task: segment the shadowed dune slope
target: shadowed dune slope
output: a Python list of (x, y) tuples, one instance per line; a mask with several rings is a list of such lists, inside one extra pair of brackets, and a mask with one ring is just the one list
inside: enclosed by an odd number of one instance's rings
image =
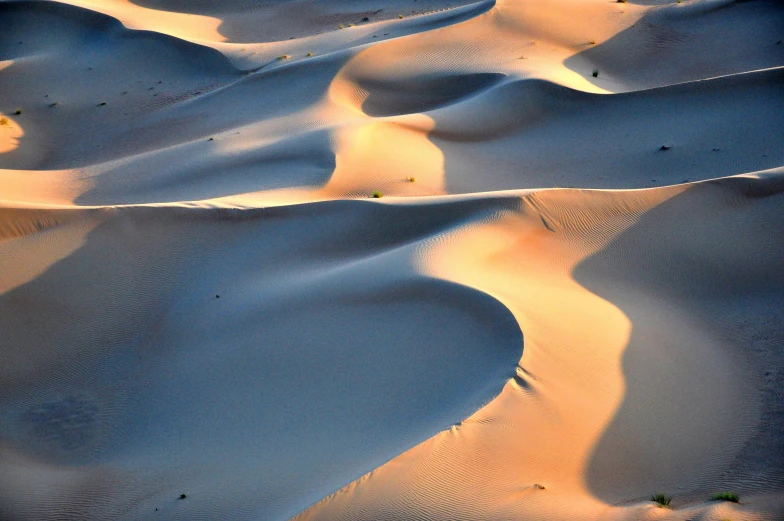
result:
[(632, 27), (566, 61), (566, 67), (580, 69), (585, 62), (593, 64), (601, 73), (600, 77), (608, 76), (632, 89), (648, 88), (784, 65), (784, 46), (780, 42), (784, 35), (784, 4), (777, 0), (710, 0), (699, 2), (662, 2), (661, 7), (650, 11)]
[[(328, 203), (277, 210), (124, 209), (50, 214), (20, 210), (8, 217), (19, 229), (34, 228), (41, 219), (94, 221), (92, 230), (80, 236), (64, 223), (45, 228), (52, 241), (61, 233), (82, 243), (72, 253), (52, 262), (36, 279), (8, 289), (0, 298), (4, 361), (2, 368), (0, 511), (8, 519), (50, 519), (65, 511), (100, 519), (148, 519), (156, 509), (167, 519), (278, 519), (293, 514), (349, 481), (470, 414), (496, 395), (519, 359), (523, 343), (518, 325), (502, 305), (480, 292), (417, 274), (413, 268), (420, 243), (434, 240), (453, 223), (497, 205), (481, 202), (405, 209), (364, 203)], [(29, 247), (24, 236), (2, 242), (4, 260)], [(418, 214), (417, 228), (400, 218)], [(317, 230), (305, 225), (316, 218), (325, 226)], [(188, 493), (187, 502), (175, 501), (180, 493)]]

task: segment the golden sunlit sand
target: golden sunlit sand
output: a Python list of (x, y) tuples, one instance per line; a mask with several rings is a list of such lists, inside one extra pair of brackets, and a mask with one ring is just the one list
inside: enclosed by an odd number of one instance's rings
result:
[(560, 0), (366, 0), (194, 1), (164, 0), (0, 1), (0, 410), (0, 520), (461, 520), (774, 521), (784, 519), (784, 7), (775, 0)]

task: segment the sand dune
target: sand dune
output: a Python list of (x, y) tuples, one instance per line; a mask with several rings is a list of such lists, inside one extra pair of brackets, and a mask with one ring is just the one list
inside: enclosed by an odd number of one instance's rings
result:
[[(336, 1), (14, 0), (0, 2), (0, 414), (0, 520), (342, 520), (784, 520), (784, 274), (784, 29), (784, 7), (773, 0), (598, 1)], [(737, 492), (741, 502), (709, 501), (712, 492)], [(670, 509), (649, 501), (655, 492), (673, 496)]]

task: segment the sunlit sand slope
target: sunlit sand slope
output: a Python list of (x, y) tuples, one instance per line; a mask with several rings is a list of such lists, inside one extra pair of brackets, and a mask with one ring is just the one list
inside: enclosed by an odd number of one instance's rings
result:
[[(713, 491), (727, 489), (749, 494), (780, 493), (784, 477), (784, 463), (779, 447), (784, 426), (781, 401), (782, 315), (784, 292), (779, 265), (783, 255), (781, 210), (784, 180), (779, 174), (640, 192), (545, 192), (523, 197), (521, 208), (485, 223), (467, 223), (450, 234), (452, 240), (429, 251), (426, 271), (478, 288), (498, 298), (515, 314), (525, 334), (525, 346), (517, 377), (507, 384), (499, 398), (451, 430), (443, 432), (319, 503), (297, 519), (659, 519), (776, 519), (782, 509), (753, 501), (731, 506), (705, 503)], [(653, 490), (675, 494), (677, 510), (660, 510), (647, 501)]]

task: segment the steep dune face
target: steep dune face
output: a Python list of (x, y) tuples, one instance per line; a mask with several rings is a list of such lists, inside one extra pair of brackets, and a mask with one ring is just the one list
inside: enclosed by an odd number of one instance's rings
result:
[[(779, 282), (782, 186), (779, 173), (758, 179), (747, 178), (640, 192), (547, 192), (523, 197), (524, 207), (489, 223), (469, 223), (452, 233), (452, 240), (433, 249), (426, 264), (431, 272), (485, 291), (499, 299), (516, 315), (527, 338), (517, 378), (507, 384), (499, 398), (450, 431), (443, 432), (310, 509), (300, 519), (501, 519), (523, 517), (535, 519), (643, 519), (654, 514), (645, 503), (652, 490), (668, 490), (681, 500), (699, 502), (711, 488), (780, 491), (783, 467), (773, 440), (781, 438), (781, 409), (772, 396), (780, 396), (780, 374), (772, 379), (770, 369), (781, 364), (781, 286)], [(670, 513), (671, 520), (711, 515), (711, 509), (704, 505)], [(708, 220), (694, 216), (693, 208), (711, 209)], [(767, 223), (761, 235), (755, 231), (759, 223)], [(728, 229), (738, 241), (725, 241)]]
[[(444, 2), (316, 1), (23, 0), (0, 3), (0, 233), (0, 519), (335, 520), (772, 520), (784, 518), (784, 390), (783, 353), (784, 171), (784, 10), (780, 2), (707, 0), (610, 2), (597, 0)], [(707, 501), (720, 489), (740, 493), (741, 503)], [(647, 500), (658, 492), (674, 496), (670, 510)]]

